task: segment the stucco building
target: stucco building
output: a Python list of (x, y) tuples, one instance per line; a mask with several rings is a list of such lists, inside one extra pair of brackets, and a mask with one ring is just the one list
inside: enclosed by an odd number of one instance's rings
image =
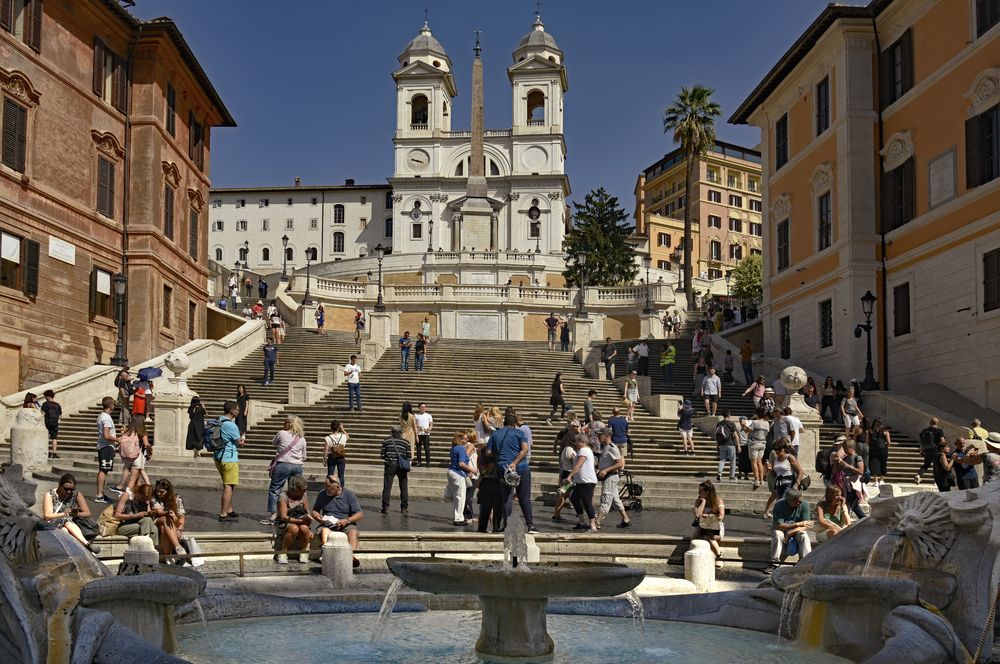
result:
[(11, 393), (111, 359), (116, 345), (114, 274), (126, 276), (127, 357), (134, 361), (146, 359), (206, 333), (207, 238), (204, 208), (208, 200), (210, 128), (235, 124), (176, 25), (167, 18), (139, 22), (112, 0), (81, 0), (70, 3), (27, 0), (3, 3), (0, 12), (0, 90), (3, 96), (0, 182), (0, 393)]
[(876, 376), (884, 387), (903, 391), (940, 383), (981, 405), (1000, 410), (1000, 197), (1000, 5), (994, 0), (875, 0), (865, 7), (829, 5), (758, 85), (730, 120), (761, 128), (767, 241), (763, 315), (765, 354), (791, 358), (805, 367), (846, 379), (864, 376), (866, 340), (854, 338), (857, 323), (865, 323), (860, 300), (868, 290), (876, 296), (874, 331)]

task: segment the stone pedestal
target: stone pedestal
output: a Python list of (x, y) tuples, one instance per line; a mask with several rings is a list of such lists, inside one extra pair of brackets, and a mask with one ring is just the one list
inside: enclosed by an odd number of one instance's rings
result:
[(167, 394), (156, 394), (155, 407), (155, 448), (157, 456), (184, 457), (191, 457), (191, 452), (185, 448), (189, 421), (188, 410), (193, 393), (185, 394)]
[[(480, 596), (482, 614), (481, 633), (476, 644), (476, 651), (486, 654), (507, 657), (541, 657), (552, 653), (555, 645), (547, 632), (546, 613), (548, 599), (523, 599)], [(517, 635), (516, 639), (510, 636)]]
[(803, 432), (800, 436), (798, 459), (807, 467), (812, 466), (817, 453), (820, 448), (820, 428), (823, 423), (822, 419), (816, 411), (805, 403), (803, 396), (797, 393), (790, 393), (786, 398), (793, 415), (801, 420), (803, 425)]
[(715, 556), (710, 547), (708, 542), (704, 540), (692, 540), (689, 550), (684, 553), (684, 578), (694, 584), (698, 592), (707, 592), (715, 579)]
[(530, 534), (525, 534), (526, 550), (525, 563), (540, 563), (540, 548), (536, 543), (534, 535)]
[(319, 306), (315, 303), (308, 305), (300, 304), (299, 311), (299, 323), (302, 328), (314, 330), (317, 328), (317, 323), (315, 317), (315, 313)]
[(369, 340), (378, 344), (384, 347), (390, 347), (391, 327), (392, 316), (387, 312), (377, 313), (372, 312), (368, 317), (368, 332)]
[(343, 375), (343, 365), (339, 364), (317, 364), (317, 384), (327, 387), (337, 387), (346, 379)]
[(290, 381), (288, 385), (288, 406), (307, 405), (312, 405), (331, 391), (331, 388), (314, 383), (294, 381)]
[(580, 318), (574, 316), (571, 323), (571, 329), (572, 349), (574, 353), (582, 351), (580, 359), (582, 364), (586, 364), (588, 359), (586, 355), (588, 350), (591, 346), (593, 340), (595, 320), (591, 318)]
[(353, 552), (346, 534), (341, 532), (329, 532), (327, 541), (322, 547), (322, 572), (330, 581), (333, 588), (337, 589), (349, 587), (353, 584)]
[(14, 426), (11, 429), (10, 462), (22, 465), (25, 474), (48, 471), (48, 432), (44, 426), (42, 414), (37, 409), (21, 409), (17, 414)]
[(647, 339), (656, 338), (663, 330), (661, 319), (655, 313), (647, 314), (644, 313), (640, 315), (640, 338)]
[(136, 535), (129, 540), (128, 546), (127, 550), (123, 553), (123, 562), (129, 565), (156, 565), (159, 561), (159, 554), (155, 547), (151, 538), (143, 535)]

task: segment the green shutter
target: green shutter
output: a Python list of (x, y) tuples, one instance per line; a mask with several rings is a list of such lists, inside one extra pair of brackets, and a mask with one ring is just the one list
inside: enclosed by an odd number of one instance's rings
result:
[(40, 254), (40, 242), (33, 240), (25, 240), (25, 270), (24, 293), (31, 297), (36, 297), (38, 293)]

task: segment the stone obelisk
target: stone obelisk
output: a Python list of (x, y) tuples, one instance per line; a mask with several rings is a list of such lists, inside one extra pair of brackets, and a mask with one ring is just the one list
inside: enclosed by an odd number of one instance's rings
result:
[(470, 249), (484, 250), (493, 249), (492, 234), (492, 208), (487, 197), (487, 183), (485, 175), (484, 144), (484, 109), (483, 72), (478, 32), (474, 50), (475, 56), (472, 71), (471, 148), (470, 168), (467, 183), (466, 199), (461, 208), (461, 246)]

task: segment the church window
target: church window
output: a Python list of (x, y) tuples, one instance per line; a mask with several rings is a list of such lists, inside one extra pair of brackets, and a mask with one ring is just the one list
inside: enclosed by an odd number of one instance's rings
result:
[(500, 176), (500, 171), (499, 167), (496, 162), (491, 159), (489, 161), (490, 176)]
[(411, 129), (426, 129), (428, 122), (428, 100), (426, 96), (422, 95), (416, 95), (411, 101)]
[(271, 251), (269, 247), (263, 247), (261, 250), (261, 263), (269, 263), (271, 259), (270, 254)]
[(529, 224), (529, 239), (535, 239), (540, 238), (541, 234), (541, 226), (540, 221), (534, 221)]
[(285, 260), (290, 261), (294, 261), (294, 251), (293, 247), (285, 247)]
[(455, 172), (455, 176), (464, 176), (464, 164), (465, 164), (464, 160), (460, 161), (456, 167)]
[(441, 66), (441, 65), (440, 61), (436, 60), (434, 60), (432, 64), (433, 64), (434, 67), (440, 68)]
[(413, 223), (411, 227), (411, 239), (416, 240), (422, 239), (422, 223)]
[(393, 220), (390, 218), (386, 218), (384, 224), (384, 235), (387, 239), (393, 237)]
[(214, 253), (215, 257), (216, 262), (222, 262), (223, 258), (223, 249), (221, 248), (216, 248)]
[(393, 195), (391, 191), (387, 191), (385, 195), (385, 206), (388, 210), (393, 208)]
[(528, 94), (527, 101), (527, 114), (529, 126), (543, 126), (545, 119), (545, 98), (543, 93), (539, 90), (533, 90)]

